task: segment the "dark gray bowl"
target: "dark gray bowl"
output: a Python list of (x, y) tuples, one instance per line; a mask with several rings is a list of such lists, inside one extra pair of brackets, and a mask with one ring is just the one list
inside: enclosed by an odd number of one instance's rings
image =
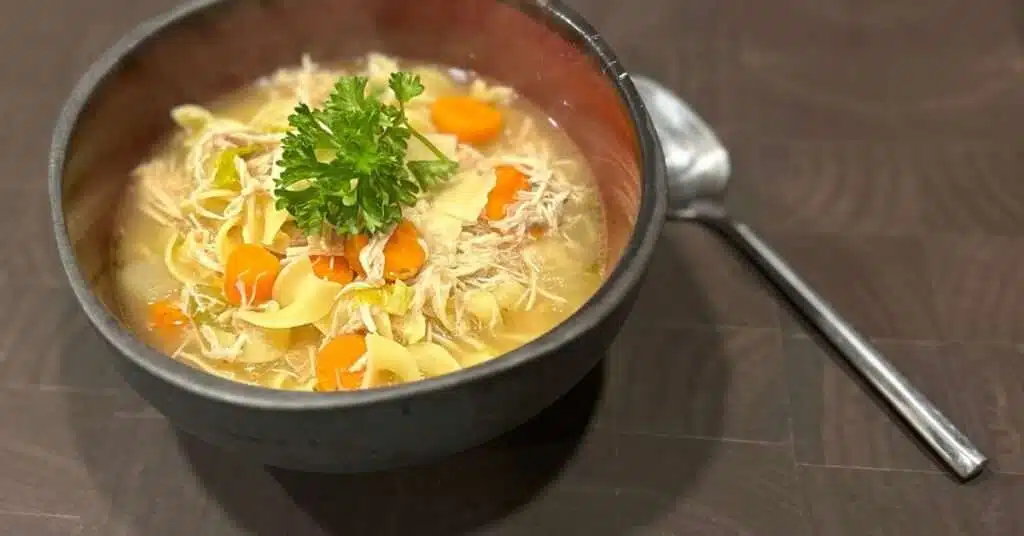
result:
[[(652, 126), (631, 81), (606, 44), (581, 17), (561, 5), (543, 0), (318, 0), (204, 1), (189, 4), (143, 24), (109, 50), (80, 80), (60, 116), (53, 139), (49, 167), (50, 201), (60, 257), (74, 292), (90, 320), (115, 350), (112, 354), (127, 381), (176, 426), (211, 443), (249, 455), (270, 465), (300, 470), (342, 472), (378, 470), (417, 463), (473, 447), (523, 423), (567, 392), (597, 363), (628, 314), (662, 226), (666, 208), (666, 190), (661, 152)], [(321, 394), (277, 391), (238, 384), (193, 370), (144, 345), (118, 318), (111, 291), (109, 266), (113, 208), (119, 201), (130, 172), (171, 127), (168, 110), (181, 102), (207, 102), (283, 65), (294, 64), (305, 51), (322, 60), (353, 57), (373, 50), (408, 58), (468, 67), (515, 87), (563, 125), (586, 154), (597, 175), (607, 215), (611, 268), (606, 284), (574, 316), (534, 342), (491, 362), (440, 378), (390, 388), (350, 393)]]

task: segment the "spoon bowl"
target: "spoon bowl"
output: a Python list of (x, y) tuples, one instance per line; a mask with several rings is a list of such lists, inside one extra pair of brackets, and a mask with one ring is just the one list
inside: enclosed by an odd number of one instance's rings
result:
[(706, 205), (705, 200), (721, 201), (724, 197), (731, 172), (731, 165), (728, 152), (709, 126), (683, 101), (654, 80), (640, 76), (633, 76), (633, 81), (651, 116), (663, 150), (669, 179), (669, 219), (691, 219), (697, 217), (695, 211)]
[(665, 156), (669, 191), (668, 215), (670, 219), (698, 221), (717, 231), (759, 269), (794, 306), (798, 311), (893, 408), (949, 468), (960, 478), (966, 480), (979, 474), (987, 462), (986, 457), (930, 402), (861, 335), (843, 319), (763, 240), (749, 227), (731, 218), (723, 202), (731, 170), (728, 153), (711, 129), (684, 101), (662, 85), (646, 77), (632, 76), (633, 80), (652, 120)]

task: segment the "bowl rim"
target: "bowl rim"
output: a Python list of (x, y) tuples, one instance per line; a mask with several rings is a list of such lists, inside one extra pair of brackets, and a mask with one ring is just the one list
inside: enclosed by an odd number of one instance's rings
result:
[(49, 196), (52, 221), (60, 261), (79, 304), (94, 327), (120, 353), (138, 367), (172, 386), (210, 401), (256, 409), (279, 411), (306, 411), (362, 407), (401, 399), (406, 400), (506, 373), (527, 362), (548, 356), (595, 328), (621, 304), (641, 280), (650, 261), (665, 218), (667, 202), (667, 186), (662, 151), (647, 111), (625, 68), (603, 38), (581, 15), (557, 0), (492, 0), (513, 6), (575, 44), (599, 63), (603, 74), (616, 90), (620, 101), (626, 107), (639, 148), (641, 189), (639, 208), (632, 233), (616, 266), (595, 293), (575, 313), (536, 339), (490, 361), (446, 375), (385, 388), (329, 393), (278, 390), (241, 383), (203, 372), (169, 357), (148, 345), (125, 327), (91, 290), (80, 271), (65, 222), (63, 186), (67, 152), (73, 132), (87, 103), (109, 75), (140, 47), (159, 36), (162, 31), (234, 0), (192, 0), (145, 20), (107, 49), (81, 76), (61, 110), (52, 136), (48, 165)]

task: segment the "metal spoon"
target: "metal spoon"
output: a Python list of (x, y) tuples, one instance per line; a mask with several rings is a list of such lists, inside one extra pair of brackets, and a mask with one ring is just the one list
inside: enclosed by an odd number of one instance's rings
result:
[(962, 479), (967, 480), (981, 472), (988, 459), (862, 336), (847, 323), (819, 296), (751, 229), (728, 215), (723, 200), (730, 172), (728, 152), (705, 123), (680, 98), (653, 80), (640, 76), (632, 76), (633, 80), (655, 125), (665, 156), (669, 180), (669, 219), (700, 222), (716, 230), (750, 259), (781, 292), (785, 294), (798, 310), (881, 395), (947, 465)]

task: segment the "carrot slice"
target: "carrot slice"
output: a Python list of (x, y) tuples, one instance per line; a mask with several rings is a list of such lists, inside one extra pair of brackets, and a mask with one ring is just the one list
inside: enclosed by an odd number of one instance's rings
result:
[(317, 390), (322, 391), (350, 390), (359, 388), (362, 383), (364, 371), (355, 372), (350, 370), (355, 363), (366, 353), (367, 346), (363, 335), (355, 334), (347, 334), (335, 337), (318, 352), (316, 360), (316, 366)]
[(418, 238), (418, 233), (416, 227), (410, 220), (403, 220), (398, 223), (392, 233), (392, 237), (400, 235), (407, 238), (410, 237), (414, 239)]
[(271, 299), (273, 286), (280, 268), (280, 262), (275, 255), (260, 245), (252, 244), (243, 244), (236, 247), (230, 254), (226, 263), (224, 282), (224, 293), (227, 300), (234, 305), (241, 305), (243, 301), (243, 292), (246, 304), (259, 304)]
[(488, 200), (484, 210), (484, 216), (489, 220), (494, 221), (504, 219), (509, 206), (516, 201), (518, 191), (528, 191), (530, 187), (528, 176), (511, 166), (499, 166), (495, 168), (496, 183), (488, 195)]
[(354, 277), (353, 271), (350, 269), (349, 264), (345, 257), (341, 256), (314, 256), (311, 260), (314, 273), (319, 277), (326, 280), (336, 282), (343, 285), (352, 281)]
[(389, 241), (384, 250), (384, 278), (390, 281), (411, 279), (417, 275), (424, 264), (426, 256), (424, 250), (416, 240), (403, 239)]
[(528, 233), (531, 237), (536, 239), (542, 237), (546, 234), (547, 230), (545, 226), (540, 224), (536, 224), (538, 225), (533, 225), (528, 229)]
[(189, 321), (188, 316), (175, 304), (171, 300), (165, 299), (150, 303), (147, 307), (147, 318), (149, 328), (155, 332), (162, 338), (168, 340), (174, 340), (180, 337), (184, 327)]
[(363, 234), (352, 235), (346, 238), (343, 244), (345, 258), (348, 263), (349, 267), (361, 276), (366, 276), (365, 271), (359, 259), (359, 255), (362, 250), (369, 242), (369, 238)]
[(420, 244), (418, 238), (418, 234), (413, 224), (407, 220), (403, 220), (394, 231), (383, 249), (384, 261), (384, 276), (388, 281), (406, 280), (416, 276), (426, 261), (426, 253)]
[(501, 112), (492, 105), (468, 96), (446, 96), (437, 98), (431, 106), (431, 119), (439, 132), (455, 135), (460, 142), (472, 144), (482, 144), (492, 141), (500, 134), (503, 124), (503, 118)]

